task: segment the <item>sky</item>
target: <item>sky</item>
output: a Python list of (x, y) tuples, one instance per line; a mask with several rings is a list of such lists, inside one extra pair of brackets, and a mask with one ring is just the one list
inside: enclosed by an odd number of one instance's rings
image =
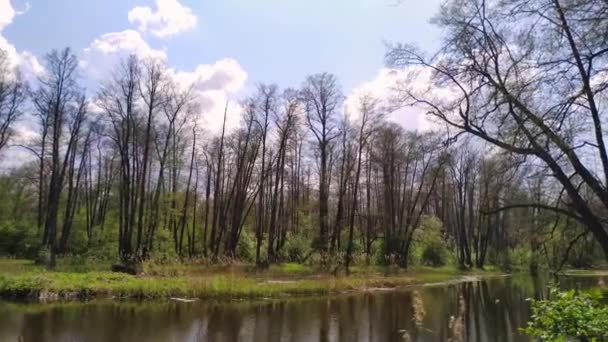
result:
[[(185, 83), (192, 83), (202, 99), (204, 114), (211, 129), (219, 125), (225, 100), (237, 100), (249, 94), (257, 83), (275, 83), (281, 87), (299, 87), (307, 75), (327, 71), (335, 74), (347, 98), (369, 88), (382, 94), (390, 82), (390, 72), (382, 65), (387, 42), (410, 42), (426, 51), (438, 48), (440, 31), (428, 22), (439, 8), (440, 0), (136, 0), (0, 0), (0, 48), (6, 50), (14, 64), (19, 66), (27, 79), (35, 81), (37, 75), (44, 73), (44, 55), (53, 49), (69, 47), (79, 56), (82, 82), (92, 94), (100, 81), (107, 80), (117, 62), (130, 54), (163, 59), (168, 64), (175, 79)], [(411, 113), (401, 113), (397, 121), (411, 128), (420, 128), (420, 117)]]

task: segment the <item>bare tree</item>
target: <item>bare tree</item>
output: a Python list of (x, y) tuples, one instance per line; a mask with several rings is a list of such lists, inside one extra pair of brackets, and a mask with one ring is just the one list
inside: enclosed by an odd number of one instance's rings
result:
[[(48, 118), (48, 129), (50, 133), (51, 160), (47, 206), (46, 205), (44, 243), (49, 249), (50, 253), (49, 268), (55, 268), (57, 245), (57, 228), (60, 197), (69, 163), (69, 159), (76, 147), (87, 109), (87, 103), (76, 82), (77, 76), (76, 69), (78, 65), (77, 57), (67, 48), (61, 51), (54, 51), (47, 55), (46, 59), (47, 65), (47, 73), (39, 79), (40, 86), (34, 96), (34, 104), (40, 116)], [(66, 137), (67, 141), (64, 151), (63, 144)]]
[(269, 261), (275, 261), (277, 255), (282, 244), (286, 224), (285, 220), (281, 220), (281, 213), (284, 212), (284, 192), (286, 160), (289, 140), (293, 136), (295, 127), (297, 123), (300, 107), (300, 103), (294, 90), (288, 89), (283, 92), (281, 101), (282, 105), (278, 113), (275, 113), (274, 121), (277, 132), (278, 144), (276, 156), (276, 161), (273, 163), (274, 167), (274, 180), (271, 180), (273, 188), (270, 198), (270, 220), (269, 224), (268, 249), (267, 257)]
[[(265, 189), (266, 191), (266, 180), (269, 174), (269, 168), (267, 165), (267, 144), (271, 115), (275, 114), (278, 101), (278, 87), (274, 85), (267, 86), (262, 84), (258, 86), (256, 97), (250, 100), (250, 105), (257, 115), (256, 121), (260, 127), (261, 133), (261, 164), (259, 174), (259, 184), (258, 201), (256, 221), (256, 264), (260, 265), (260, 251), (263, 238), (263, 231), (267, 223)], [(270, 235), (275, 233), (269, 230)]]
[(144, 63), (142, 75), (139, 80), (139, 91), (145, 105), (146, 114), (143, 147), (141, 162), (141, 174), (137, 177), (138, 184), (139, 200), (137, 218), (137, 229), (136, 252), (138, 255), (142, 246), (142, 241), (145, 215), (144, 217), (147, 201), (146, 180), (148, 176), (148, 170), (150, 167), (150, 154), (155, 116), (162, 106), (163, 102), (166, 101), (166, 95), (167, 79), (165, 67), (160, 62), (153, 60), (149, 60)]
[(137, 136), (139, 132), (137, 94), (141, 70), (138, 59), (132, 56), (120, 64), (119, 68), (112, 81), (105, 85), (98, 94), (98, 103), (110, 120), (110, 138), (120, 157), (119, 200), (119, 240), (118, 253), (123, 263), (131, 260), (133, 256), (132, 239), (135, 220), (137, 182), (136, 178)]
[(22, 113), (22, 106), (26, 98), (26, 84), (21, 80), (21, 76), (18, 71), (12, 70), (8, 56), (4, 50), (0, 50), (0, 152), (8, 143), (14, 132), (14, 124)]
[[(608, 6), (604, 1), (577, 0), (527, 1), (520, 0), (504, 1), (476, 1), (447, 3), (435, 20), (445, 31), (445, 46), (432, 58), (427, 58), (409, 46), (402, 45), (393, 47), (387, 55), (388, 63), (395, 67), (416, 66), (431, 72), (434, 84), (451, 93), (448, 99), (435, 96), (433, 91), (423, 93), (403, 88), (402, 97), (426, 108), (428, 112), (454, 128), (473, 135), (510, 152), (539, 160), (559, 182), (567, 195), (555, 206), (544, 206), (543, 210), (550, 210), (564, 214), (585, 225), (593, 234), (608, 259), (608, 232), (605, 227), (608, 205), (608, 159), (603, 135), (601, 106), (604, 102), (608, 83), (604, 76), (608, 61), (605, 31), (608, 21), (601, 13), (605, 13)], [(587, 201), (583, 194), (588, 189), (594, 196)], [(600, 160), (599, 167), (594, 167), (593, 159)], [(541, 206), (537, 203), (524, 203), (530, 206)]]
[(328, 220), (329, 206), (329, 188), (330, 178), (328, 175), (329, 166), (328, 162), (330, 145), (331, 141), (338, 137), (339, 133), (336, 128), (335, 118), (338, 110), (343, 100), (343, 96), (340, 90), (335, 76), (328, 73), (320, 73), (308, 77), (301, 91), (302, 98), (306, 115), (306, 122), (316, 141), (316, 148), (319, 154), (319, 236), (317, 248), (323, 252), (327, 252), (328, 248), (328, 234), (329, 224)]
[(368, 94), (364, 94), (358, 99), (359, 103), (358, 114), (359, 114), (358, 123), (356, 167), (353, 182), (354, 186), (352, 192), (352, 207), (349, 219), (349, 237), (345, 262), (346, 271), (349, 272), (349, 266), (352, 260), (353, 244), (355, 224), (355, 218), (358, 210), (359, 194), (359, 187), (362, 164), (363, 153), (369, 142), (370, 137), (374, 132), (378, 123), (382, 118), (378, 108), (379, 104), (377, 99)]

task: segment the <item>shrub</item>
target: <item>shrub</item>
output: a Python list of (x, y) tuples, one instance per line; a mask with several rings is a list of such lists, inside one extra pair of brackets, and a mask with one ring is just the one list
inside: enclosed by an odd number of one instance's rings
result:
[(446, 244), (441, 233), (442, 224), (440, 220), (433, 216), (425, 216), (422, 220), (419, 231), (417, 232), (419, 244), (421, 248), (422, 252), (420, 256), (420, 262), (425, 265), (436, 267), (445, 265), (448, 257), (446, 248)]
[(525, 333), (542, 341), (567, 341), (573, 339), (585, 341), (608, 341), (608, 306), (600, 301), (600, 296), (587, 292), (570, 291), (562, 292), (555, 288), (551, 288), (550, 293), (552, 300), (532, 300), (532, 315), (527, 327), (522, 329)]
[(421, 258), (421, 262), (425, 265), (436, 267), (443, 266), (445, 263), (441, 246), (435, 245), (431, 246), (427, 246), (423, 251)]
[(256, 250), (256, 240), (254, 234), (247, 231), (243, 231), (238, 242), (236, 251), (236, 255), (239, 260), (251, 262), (255, 260)]
[(494, 255), (495, 262), (499, 269), (504, 272), (523, 271), (529, 271), (533, 273), (539, 267), (538, 260), (532, 252), (529, 247), (519, 246), (518, 247), (506, 249), (503, 251)]
[(296, 234), (289, 235), (286, 239), (285, 245), (281, 251), (281, 259), (286, 260), (292, 262), (302, 262), (307, 255), (309, 255), (312, 250), (311, 246), (309, 241), (305, 235), (296, 233)]
[(40, 248), (37, 252), (35, 259), (36, 264), (41, 265), (48, 265), (50, 260), (51, 254), (49, 248), (45, 247), (44, 248)]
[(0, 252), (12, 256), (27, 258), (35, 258), (40, 248), (40, 240), (37, 233), (37, 228), (23, 223), (18, 223), (14, 224), (10, 223), (6, 223), (0, 226)]
[[(390, 252), (393, 251), (398, 250), (398, 246), (401, 244), (402, 240), (398, 238), (393, 237), (387, 238), (381, 240), (379, 245), (378, 252), (376, 255), (376, 260), (378, 264), (388, 266), (392, 266), (396, 265), (399, 257), (397, 254)], [(411, 248), (416, 249), (415, 245)]]

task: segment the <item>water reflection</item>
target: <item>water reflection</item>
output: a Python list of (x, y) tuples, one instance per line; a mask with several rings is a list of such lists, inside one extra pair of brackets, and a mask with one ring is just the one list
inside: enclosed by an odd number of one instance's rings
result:
[[(448, 285), (423, 287), (408, 291), (367, 293), (329, 298), (256, 303), (134, 303), (98, 302), (85, 304), (31, 305), (0, 303), (0, 341), (219, 341), (482, 341), (528, 341), (516, 328), (523, 326), (529, 317), (529, 307), (525, 299), (532, 296), (539, 298), (546, 296), (546, 280), (526, 277), (500, 277), (482, 281)], [(569, 278), (563, 282), (569, 287), (586, 287), (597, 285), (598, 278)]]

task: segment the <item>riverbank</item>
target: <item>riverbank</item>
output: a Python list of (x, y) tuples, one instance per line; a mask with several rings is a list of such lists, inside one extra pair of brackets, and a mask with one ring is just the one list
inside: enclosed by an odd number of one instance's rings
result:
[(374, 267), (353, 267), (351, 276), (341, 275), (337, 276), (305, 266), (296, 264), (285, 264), (275, 265), (264, 271), (256, 270), (249, 265), (235, 265), (215, 266), (191, 264), (170, 265), (149, 267), (143, 274), (136, 276), (99, 270), (100, 264), (91, 271), (81, 267), (59, 267), (57, 271), (49, 271), (27, 260), (0, 259), (0, 297), (15, 300), (52, 301), (85, 300), (97, 298), (165, 299), (170, 298), (233, 300), (235, 299), (254, 299), (328, 295), (353, 291), (363, 291), (398, 288), (415, 285), (430, 284), (469, 279), (473, 276), (487, 276), (500, 274), (492, 271), (461, 271), (450, 267), (436, 268), (416, 268), (406, 272), (400, 270)]

